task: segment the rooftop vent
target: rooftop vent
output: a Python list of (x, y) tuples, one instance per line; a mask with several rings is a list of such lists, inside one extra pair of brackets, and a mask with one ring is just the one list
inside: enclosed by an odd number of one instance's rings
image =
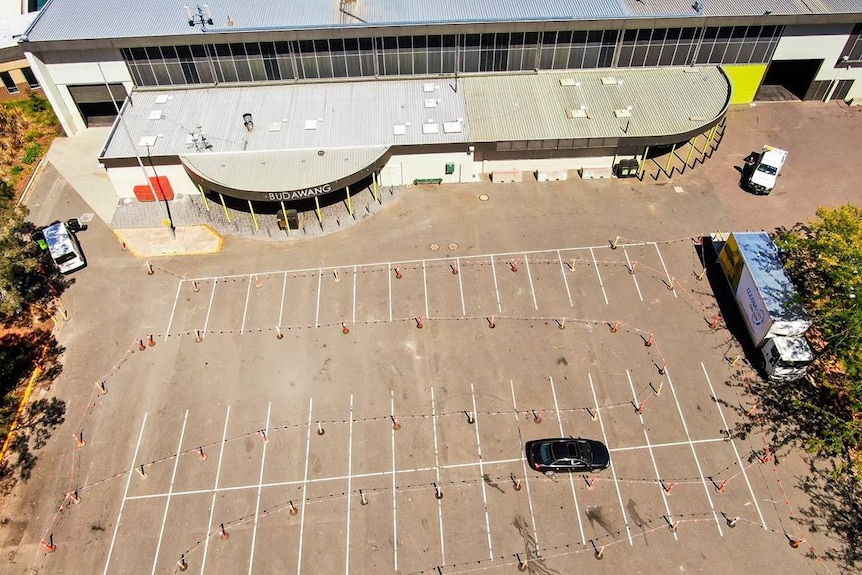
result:
[(616, 118), (630, 118), (632, 117), (631, 110), (627, 109), (618, 109), (613, 111)]
[(148, 117), (149, 120), (158, 120), (162, 119), (163, 115), (163, 111), (161, 110), (154, 110), (152, 111), (151, 111)]
[(603, 85), (615, 85), (620, 84), (623, 82), (614, 77), (603, 77), (602, 76), (601, 81)]
[(566, 109), (566, 116), (568, 119), (581, 118), (588, 118), (588, 114), (586, 109)]
[(396, 135), (405, 135), (406, 133), (406, 126), (403, 124), (397, 124), (393, 125), (393, 134)]

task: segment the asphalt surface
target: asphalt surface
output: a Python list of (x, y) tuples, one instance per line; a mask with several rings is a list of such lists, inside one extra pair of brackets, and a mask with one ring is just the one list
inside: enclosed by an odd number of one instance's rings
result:
[[(731, 110), (723, 137), (705, 162), (668, 180), (649, 165), (643, 182), (631, 180), (413, 187), (374, 217), (330, 236), (286, 245), (225, 238), (220, 254), (159, 258), (152, 275), (97, 218), (79, 238), (90, 262), (63, 297), (70, 318), (57, 335), (66, 350), (63, 373), (48, 392), (66, 402), (66, 421), (40, 452), (35, 474), (5, 501), (0, 539), (10, 573), (174, 573), (182, 562), (195, 573), (513, 573), (521, 562), (532, 573), (617, 572), (842, 572), (846, 567), (825, 557), (843, 542), (828, 530), (809, 528), (820, 518), (804, 516), (812, 502), (801, 487), (810, 465), (798, 449), (769, 455), (770, 437), (760, 433), (727, 442), (728, 431), (747, 419), (751, 398), (737, 382), (742, 364), (731, 365), (740, 347), (722, 325), (709, 327), (717, 307), (695, 251), (696, 238), (705, 232), (776, 228), (811, 219), (817, 206), (861, 201), (855, 175), (860, 112), (837, 104), (783, 103)], [(598, 475), (544, 477), (525, 467), (522, 446), (527, 440), (570, 435), (597, 438), (610, 447), (612, 467)], [(753, 197), (737, 186), (744, 156), (768, 143), (791, 151), (775, 193)], [(35, 223), (78, 216), (89, 208), (58, 173), (47, 170), (28, 203)]]

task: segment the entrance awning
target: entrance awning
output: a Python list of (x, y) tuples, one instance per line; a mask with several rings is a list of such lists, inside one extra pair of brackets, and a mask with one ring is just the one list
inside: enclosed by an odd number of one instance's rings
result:
[(180, 156), (181, 161), (192, 179), (203, 187), (229, 196), (256, 201), (287, 201), (318, 196), (343, 188), (366, 177), (383, 166), (390, 156), (389, 146), (375, 146), (312, 150), (290, 150), (218, 153), (202, 152)]

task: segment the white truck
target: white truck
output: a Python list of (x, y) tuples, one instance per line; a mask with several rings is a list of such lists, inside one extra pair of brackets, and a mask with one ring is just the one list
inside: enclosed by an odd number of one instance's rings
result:
[(726, 236), (712, 233), (711, 238), (716, 251), (718, 264), (732, 292), (750, 337), (759, 355), (759, 366), (770, 381), (791, 382), (803, 378), (806, 374), (808, 365), (815, 359), (805, 335), (812, 323), (800, 301), (797, 293), (785, 272), (778, 248), (766, 232), (733, 232)]
[(757, 195), (767, 195), (774, 189), (778, 175), (787, 158), (787, 151), (767, 145), (763, 147), (759, 155), (752, 154), (751, 161), (747, 163), (747, 176), (745, 181), (745, 185), (748, 190)]

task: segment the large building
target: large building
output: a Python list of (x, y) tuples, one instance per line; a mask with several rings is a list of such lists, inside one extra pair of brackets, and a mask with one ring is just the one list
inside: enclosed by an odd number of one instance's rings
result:
[(564, 179), (569, 170), (609, 169), (619, 158), (641, 159), (652, 150), (669, 148), (700, 134), (713, 134), (729, 106), (761, 99), (848, 100), (862, 98), (862, 0), (756, 0), (720, 3), (710, 0), (554, 0), (430, 3), (417, 0), (294, 1), (222, 0), (187, 7), (173, 0), (146, 0), (121, 6), (107, 0), (50, 0), (21, 39), (21, 46), (68, 135), (99, 125), (114, 125), (100, 158), (120, 200), (135, 202), (175, 194), (261, 212), (295, 207), (320, 213), (321, 203), (346, 202), (359, 191), (426, 182), (469, 182), (487, 175), (502, 181), (531, 173), (539, 179)]

